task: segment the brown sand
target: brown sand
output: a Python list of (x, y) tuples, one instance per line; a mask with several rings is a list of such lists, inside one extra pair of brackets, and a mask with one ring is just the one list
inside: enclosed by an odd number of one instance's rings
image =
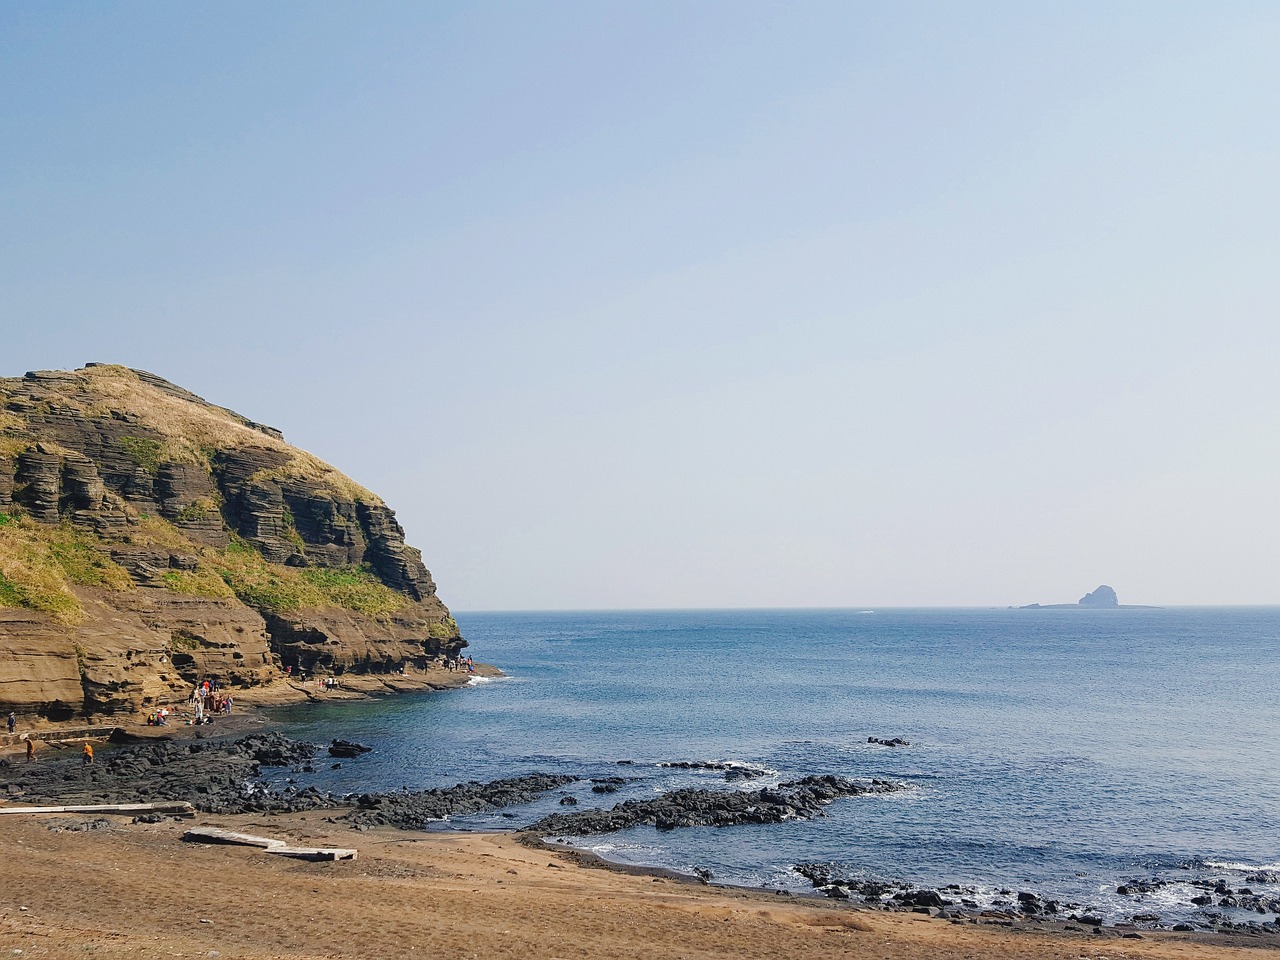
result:
[[(735, 890), (584, 866), (573, 855), (526, 848), (511, 835), (355, 832), (312, 815), (212, 817), (143, 826), (115, 816), (110, 829), (82, 832), (49, 830), (85, 817), (0, 815), (0, 955), (17, 957), (422, 958), (638, 958), (824, 958), (981, 960), (985, 958), (1230, 960), (1268, 955), (1258, 948), (1195, 935), (1147, 934), (1140, 941), (1032, 926), (1012, 929), (862, 910), (823, 900)], [(271, 856), (251, 848), (183, 843), (181, 833), (192, 824), (206, 824), (289, 840), (299, 845), (356, 847), (360, 857), (354, 862), (309, 863)]]

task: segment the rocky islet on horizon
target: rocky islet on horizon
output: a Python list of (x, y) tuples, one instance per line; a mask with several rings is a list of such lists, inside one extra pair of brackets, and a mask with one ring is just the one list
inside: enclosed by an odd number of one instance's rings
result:
[(1021, 606), (1017, 609), (1068, 609), (1072, 610), (1085, 609), (1154, 609), (1146, 605), (1120, 604), (1117, 593), (1111, 586), (1104, 584), (1083, 596), (1075, 603), (1046, 604), (1034, 603)]
[(289, 674), (384, 674), (455, 653), (465, 645), (417, 550), (407, 545), (394, 513), (377, 497), (314, 456), (286, 443), (281, 432), (215, 405), (155, 375), (119, 366), (89, 365), (77, 371), (43, 371), (0, 380), (0, 712), (48, 721), (139, 715), (185, 700), (198, 679), (212, 677), (233, 694), (274, 684)]

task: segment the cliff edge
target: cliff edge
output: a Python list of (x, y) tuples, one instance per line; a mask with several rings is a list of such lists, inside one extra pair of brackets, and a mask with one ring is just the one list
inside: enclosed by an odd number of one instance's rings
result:
[(390, 674), (453, 653), (465, 645), (417, 550), (408, 546), (393, 513), (379, 498), (319, 459), (285, 442), (281, 432), (211, 403), (153, 374), (120, 366), (91, 364), (76, 372), (42, 371), (0, 380), (0, 711), (57, 721), (145, 712), (185, 699), (198, 678), (213, 677), (234, 691), (271, 686), (287, 674)]

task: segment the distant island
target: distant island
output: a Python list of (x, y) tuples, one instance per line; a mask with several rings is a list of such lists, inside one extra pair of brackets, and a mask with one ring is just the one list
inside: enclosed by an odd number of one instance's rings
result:
[(1110, 586), (1103, 584), (1081, 598), (1076, 603), (1046, 604), (1034, 603), (1022, 606), (1017, 609), (1156, 609), (1145, 605), (1119, 604), (1117, 592)]

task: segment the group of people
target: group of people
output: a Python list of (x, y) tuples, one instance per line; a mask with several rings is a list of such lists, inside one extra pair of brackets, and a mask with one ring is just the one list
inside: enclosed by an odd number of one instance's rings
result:
[(221, 693), (216, 679), (206, 679), (195, 686), (191, 694), (190, 701), (194, 708), (195, 717), (193, 722), (198, 725), (211, 721), (214, 714), (231, 715), (234, 699), (228, 694)]
[(462, 671), (473, 674), (475, 672), (473, 660), (471, 656), (463, 658), (459, 654), (452, 657), (446, 656), (444, 662), (445, 670), (451, 672)]

